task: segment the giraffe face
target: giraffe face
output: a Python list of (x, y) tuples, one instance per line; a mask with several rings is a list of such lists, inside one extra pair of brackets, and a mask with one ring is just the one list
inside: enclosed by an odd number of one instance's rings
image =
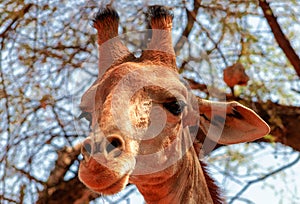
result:
[[(98, 78), (82, 97), (80, 106), (84, 116), (90, 120), (92, 132), (82, 143), (82, 153), (84, 158), (79, 167), (79, 177), (82, 182), (93, 191), (105, 194), (114, 194), (125, 188), (128, 182), (136, 184), (148, 198), (158, 200), (165, 196), (157, 182), (164, 181), (169, 190), (178, 186), (178, 182), (187, 180), (180, 175), (181, 169), (194, 169), (193, 175), (186, 171), (183, 173), (193, 176), (192, 180), (201, 181), (205, 185), (200, 185), (197, 181), (192, 199), (201, 202), (209, 197), (208, 189), (200, 165), (196, 147), (201, 147), (195, 139), (197, 130), (201, 129), (205, 135), (216, 143), (231, 144), (255, 140), (267, 134), (270, 130), (267, 124), (251, 110), (236, 102), (213, 102), (197, 98), (180, 82), (176, 66), (176, 60), (172, 43), (171, 29), (172, 25), (172, 15), (165, 7), (157, 6), (151, 6), (148, 13), (149, 23), (152, 30), (152, 37), (145, 51), (144, 49), (140, 58), (135, 58), (122, 43), (117, 36), (119, 18), (115, 10), (108, 7), (100, 9), (95, 18), (94, 25), (98, 32), (99, 70)], [(171, 193), (167, 199), (179, 201)], [(190, 192), (183, 193), (177, 191), (176, 195), (191, 195)], [(144, 179), (152, 183), (143, 187)], [(180, 188), (179, 191), (184, 191), (187, 189)], [(153, 193), (149, 198), (149, 191)], [(199, 190), (204, 190), (200, 195)], [(181, 200), (187, 201), (188, 197)]]
[(82, 151), (85, 158), (80, 167), (79, 177), (89, 187), (95, 191), (107, 194), (115, 193), (124, 188), (131, 176), (133, 179), (135, 175), (146, 174), (163, 171), (178, 161), (192, 145), (193, 139), (187, 131), (186, 121), (197, 123), (198, 104), (196, 99), (189, 93), (187, 89), (180, 81), (177, 73), (165, 67), (140, 63), (124, 63), (108, 71), (101, 80), (94, 84), (82, 98), (81, 108), (91, 116), (91, 125), (92, 131), (89, 137), (84, 141)]

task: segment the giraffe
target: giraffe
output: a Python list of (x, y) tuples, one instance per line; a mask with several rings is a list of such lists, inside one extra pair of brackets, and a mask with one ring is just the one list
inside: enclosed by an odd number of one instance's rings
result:
[(92, 86), (83, 94), (80, 106), (83, 116), (90, 121), (91, 133), (82, 143), (81, 151), (83, 156), (79, 169), (79, 179), (92, 191), (107, 195), (118, 193), (129, 183), (135, 184), (147, 203), (225, 203), (217, 187), (205, 169), (205, 164), (198, 159), (204, 141), (199, 141), (197, 134), (201, 132), (212, 141), (226, 145), (256, 140), (269, 133), (270, 128), (254, 111), (236, 102), (214, 102), (195, 97), (180, 80), (176, 65), (176, 60), (174, 50), (172, 46), (172, 22), (173, 16), (170, 10), (162, 6), (149, 6), (147, 17), (151, 30), (151, 39), (140, 57), (135, 57), (122, 42), (118, 36), (119, 15), (112, 7), (108, 6), (99, 10), (93, 22), (97, 31), (99, 59), (99, 76)]

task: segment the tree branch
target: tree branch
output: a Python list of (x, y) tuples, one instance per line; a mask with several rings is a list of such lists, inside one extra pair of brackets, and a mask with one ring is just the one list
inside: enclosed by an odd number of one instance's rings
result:
[[(52, 195), (44, 195), (40, 193), (39, 198), (36, 204), (55, 204), (59, 203), (70, 204), (76, 204), (89, 203), (90, 200), (93, 200), (101, 195), (98, 194), (93, 192), (86, 188), (84, 184), (80, 182), (77, 175), (75, 177), (70, 180), (66, 181), (61, 181), (55, 188), (51, 194)], [(46, 193), (48, 192), (43, 192)]]
[(14, 23), (18, 21), (16, 20), (23, 18), (24, 16), (29, 10), (33, 5), (34, 4), (28, 3), (30, 4), (26, 4), (21, 10), (18, 11), (14, 13), (16, 14), (12, 17), (12, 21), (11, 22), (1, 34), (0, 32), (0, 37), (3, 38), (4, 38), (8, 31), (12, 29), (13, 24), (16, 24)]
[[(55, 164), (54, 168), (51, 172), (46, 183), (45, 182), (43, 191), (39, 192), (39, 194), (38, 203), (42, 204), (43, 203), (47, 203), (51, 201), (52, 199), (56, 198), (57, 194), (61, 195), (61, 191), (65, 191), (65, 189), (71, 188), (74, 182), (77, 184), (80, 184), (79, 179), (78, 181), (73, 179), (69, 181), (64, 181), (64, 177), (66, 173), (77, 158), (80, 153), (81, 145), (82, 144), (79, 144), (74, 147), (66, 147), (63, 149), (57, 152), (58, 157)], [(79, 192), (83, 193), (83, 189), (82, 191), (78, 191), (77, 193)], [(76, 198), (80, 197), (81, 196), (76, 196)], [(72, 185), (67, 185), (71, 183)], [(84, 189), (84, 187), (81, 188)], [(69, 190), (72, 191), (71, 189)]]
[(69, 168), (77, 158), (80, 153), (81, 145), (82, 144), (79, 144), (74, 147), (66, 147), (62, 150), (57, 152), (58, 153), (58, 157), (56, 161), (55, 167), (51, 172), (49, 177), (47, 183), (46, 182), (47, 187), (52, 188), (50, 187), (57, 185), (62, 179), (63, 181), (64, 176), (69, 169)]
[(239, 198), (251, 185), (255, 183), (260, 182), (275, 174), (280, 172), (294, 165), (298, 162), (300, 161), (300, 154), (298, 154), (298, 156), (295, 160), (290, 163), (279, 168), (263, 176), (256, 179), (252, 180), (248, 182), (247, 183), (233, 198), (231, 198), (230, 202), (229, 200), (229, 204), (233, 203), (233, 201)]
[(189, 35), (193, 27), (194, 27), (195, 19), (193, 16), (197, 16), (199, 8), (200, 8), (200, 4), (199, 0), (194, 0), (194, 9), (191, 11), (189, 11), (186, 7), (187, 22), (186, 26), (184, 30), (181, 35), (180, 39), (179, 39), (174, 47), (174, 48), (176, 55), (178, 55), (181, 49), (185, 42), (186, 38), (188, 38)]
[(269, 4), (266, 0), (259, 0), (259, 5), (262, 9), (265, 17), (273, 33), (276, 40), (280, 47), (283, 51), (290, 62), (293, 66), (298, 76), (300, 77), (300, 61), (299, 57), (293, 48), (283, 32)]

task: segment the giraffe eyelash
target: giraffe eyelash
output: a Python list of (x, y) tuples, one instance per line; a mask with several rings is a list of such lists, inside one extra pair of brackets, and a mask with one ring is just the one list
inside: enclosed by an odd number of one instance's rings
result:
[(92, 114), (88, 112), (83, 112), (78, 116), (78, 120), (82, 119), (82, 118), (86, 119), (89, 123), (89, 126), (91, 126), (92, 120)]
[(174, 115), (177, 116), (183, 112), (184, 108), (186, 105), (186, 103), (184, 101), (180, 100), (176, 100), (171, 102), (165, 103), (163, 103), (163, 107), (165, 108)]

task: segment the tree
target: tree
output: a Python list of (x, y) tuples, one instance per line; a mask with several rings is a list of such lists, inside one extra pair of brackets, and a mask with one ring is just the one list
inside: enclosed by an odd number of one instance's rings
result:
[[(97, 75), (97, 55), (95, 31), (91, 26), (91, 20), (99, 5), (96, 1), (35, 2), (31, 3), (4, 0), (1, 4), (0, 31), (0, 113), (2, 120), (0, 127), (0, 148), (4, 150), (0, 152), (0, 200), (4, 203), (82, 203), (100, 196), (87, 190), (76, 177), (80, 156), (80, 142), (88, 133), (88, 126), (85, 121), (77, 120), (79, 114), (78, 105), (82, 93), (94, 80)], [(212, 0), (177, 1), (165, 4), (174, 7), (174, 44), (178, 58), (178, 65), (181, 75), (189, 81), (190, 85), (199, 96), (215, 100), (237, 100), (253, 109), (270, 124), (272, 130), (270, 135), (252, 144), (246, 144), (242, 146), (220, 147), (208, 157), (213, 170), (225, 175), (223, 180), (233, 180), (242, 175), (241, 168), (247, 169), (247, 179), (251, 178), (250, 182), (243, 184), (239, 190), (229, 193), (228, 201), (232, 203), (239, 200), (250, 204), (252, 199), (243, 196), (248, 187), (269, 177), (274, 177), (299, 161), (300, 142), (299, 127), (300, 116), (299, 51), (299, 41), (297, 34), (300, 5), (298, 1), (235, 1)], [(135, 30), (146, 30), (145, 13), (146, 3), (122, 0), (113, 2), (121, 17), (121, 25), (120, 30), (124, 33)], [(243, 64), (250, 79), (247, 87), (235, 86), (233, 95), (222, 79), (223, 69), (237, 62)], [(266, 173), (259, 165), (251, 162), (252, 155), (267, 150), (279, 158), (291, 158), (286, 164), (270, 166)], [(134, 32), (125, 36), (130, 49), (138, 55), (140, 49), (144, 46), (142, 41), (136, 40)], [(300, 200), (298, 196), (292, 190), (289, 195), (294, 203)], [(224, 154), (228, 155), (225, 160), (219, 157)], [(228, 174), (229, 170), (234, 173)]]

